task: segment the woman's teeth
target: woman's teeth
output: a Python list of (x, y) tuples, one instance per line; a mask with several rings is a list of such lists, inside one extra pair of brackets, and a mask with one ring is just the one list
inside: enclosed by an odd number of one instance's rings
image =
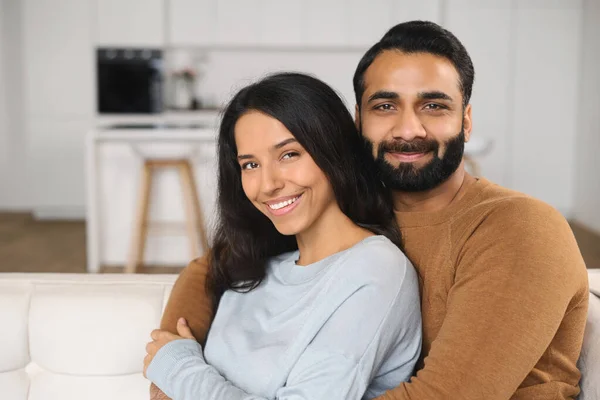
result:
[(295, 202), (300, 196), (278, 203), (274, 204), (269, 204), (268, 206), (272, 209), (277, 210), (289, 205)]

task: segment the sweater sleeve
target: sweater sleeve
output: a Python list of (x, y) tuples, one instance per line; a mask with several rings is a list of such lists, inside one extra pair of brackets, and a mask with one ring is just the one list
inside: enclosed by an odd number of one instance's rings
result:
[[(417, 276), (411, 266), (404, 278), (400, 277), (400, 282), (390, 280), (385, 285), (369, 284), (359, 288), (339, 306), (304, 351), (292, 369), (285, 386), (277, 391), (276, 398), (281, 400), (352, 399), (361, 399), (385, 360), (392, 354), (394, 358), (385, 374), (396, 382), (409, 379), (420, 352), (421, 340), (421, 323)], [(148, 378), (168, 395), (177, 400), (263, 400), (263, 397), (247, 393), (228, 381), (213, 367), (205, 362), (200, 345), (192, 340), (177, 340), (169, 343), (158, 351), (147, 371)]]
[[(422, 368), (413, 379), (386, 393), (380, 400), (446, 400), (450, 399), (473, 400), (505, 400), (511, 397), (545, 353), (569, 309), (576, 306), (587, 287), (586, 270), (570, 228), (562, 216), (552, 208), (533, 199), (523, 199), (506, 204), (492, 213), (478, 226), (457, 255), (457, 264), (454, 283), (449, 291), (446, 316)], [(567, 338), (569, 344), (567, 351), (576, 353), (581, 346), (581, 337)], [(554, 363), (573, 363), (567, 360), (578, 356), (554, 354)], [(577, 394), (577, 382), (570, 382), (573, 392)], [(576, 370), (575, 364), (567, 367)], [(559, 398), (555, 392), (551, 398)]]

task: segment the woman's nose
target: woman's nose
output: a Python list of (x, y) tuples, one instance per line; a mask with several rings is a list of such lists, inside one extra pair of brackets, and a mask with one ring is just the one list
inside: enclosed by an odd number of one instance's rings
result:
[(274, 193), (283, 188), (284, 184), (280, 171), (275, 167), (267, 166), (269, 167), (263, 167), (262, 171), (261, 190), (264, 193), (268, 195)]

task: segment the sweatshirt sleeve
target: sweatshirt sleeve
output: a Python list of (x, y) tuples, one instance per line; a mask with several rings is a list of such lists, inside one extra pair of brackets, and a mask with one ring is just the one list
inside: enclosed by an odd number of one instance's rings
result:
[[(524, 199), (518, 202), (510, 202), (490, 215), (478, 226), (457, 255), (457, 264), (454, 284), (449, 290), (446, 315), (441, 328), (424, 362), (424, 366), (409, 383), (405, 383), (381, 396), (379, 400), (446, 400), (450, 399), (473, 400), (505, 400), (511, 397), (545, 353), (569, 309), (586, 297), (587, 285), (586, 270), (571, 230), (562, 216), (552, 208), (533, 199)], [(565, 351), (578, 353), (582, 336), (567, 338), (570, 344)], [(569, 360), (574, 357), (554, 353), (554, 363), (569, 363), (567, 368), (577, 369)], [(576, 394), (577, 381), (571, 383)], [(556, 391), (551, 398), (559, 398)]]
[[(368, 284), (359, 288), (338, 307), (300, 357), (292, 369), (285, 386), (277, 391), (276, 400), (361, 399), (385, 360), (392, 354), (394, 360), (384, 374), (396, 382), (409, 379), (419, 355), (421, 346), (421, 319), (416, 272), (411, 268), (399, 281), (388, 281), (384, 285)], [(147, 377), (169, 396), (178, 400), (263, 400), (262, 397), (247, 393), (226, 380), (216, 369), (205, 362), (201, 347), (197, 342), (188, 339), (172, 341), (159, 350), (147, 370)]]

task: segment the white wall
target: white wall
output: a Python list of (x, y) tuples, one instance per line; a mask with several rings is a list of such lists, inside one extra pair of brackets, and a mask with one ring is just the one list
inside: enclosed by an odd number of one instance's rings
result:
[(26, 210), (30, 209), (32, 202), (28, 192), (29, 186), (27, 176), (26, 150), (27, 140), (24, 128), (24, 98), (22, 66), (22, 6), (20, 0), (0, 0), (0, 210)]
[(8, 185), (6, 172), (9, 145), (8, 144), (6, 96), (4, 64), (6, 58), (4, 54), (4, 47), (5, 35), (3, 30), (4, 26), (4, 0), (0, 0), (0, 205), (5, 204), (6, 189)]
[(581, 78), (578, 119), (579, 119), (575, 158), (576, 166), (574, 177), (575, 191), (574, 215), (575, 220), (595, 231), (600, 233), (600, 112), (600, 2), (596, 0), (585, 0), (583, 14), (583, 36)]
[(85, 210), (84, 135), (94, 124), (95, 90), (93, 24), (94, 6), (90, 0), (20, 0), (23, 12), (22, 23), (22, 56), (23, 60), (25, 128), (27, 139), (26, 151), (30, 184), (29, 194), (33, 205), (34, 215), (59, 218), (82, 218)]
[(575, 147), (577, 132), (577, 109), (580, 72), (582, 2), (578, 0), (518, 0), (513, 26), (516, 37), (514, 57), (514, 71), (512, 107), (511, 115), (513, 119), (509, 166), (510, 184), (513, 188), (548, 202), (569, 218), (572, 213), (574, 195), (573, 176), (575, 169)]
[(510, 152), (511, 138), (513, 133), (511, 129), (511, 106), (514, 95), (510, 82), (515, 79), (512, 73), (515, 59), (512, 51), (515, 45), (514, 14), (512, 1), (502, 0), (487, 0), (483, 2), (476, 0), (446, 0), (445, 14), (443, 25), (455, 34), (467, 49), (474, 63), (476, 76), (471, 99), (473, 110), (473, 125), (472, 138), (492, 141), (491, 151), (479, 160), (483, 175), (488, 179), (501, 185), (510, 186), (510, 177), (507, 173), (507, 166), (511, 161), (507, 156)]

